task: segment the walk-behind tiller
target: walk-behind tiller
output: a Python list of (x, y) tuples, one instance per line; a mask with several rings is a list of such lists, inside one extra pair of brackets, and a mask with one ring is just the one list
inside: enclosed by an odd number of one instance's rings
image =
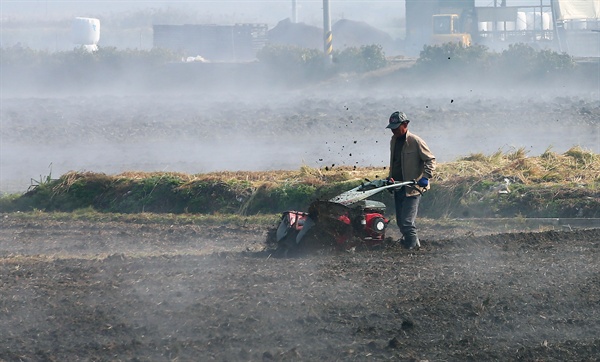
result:
[(378, 179), (366, 182), (327, 201), (315, 201), (309, 207), (308, 212), (292, 211), (285, 211), (282, 215), (281, 221), (275, 232), (270, 234), (269, 241), (275, 243), (277, 253), (283, 255), (293, 254), (307, 249), (333, 246), (346, 251), (361, 245), (370, 248), (382, 245), (385, 239), (385, 232), (389, 221), (384, 215), (386, 207), (384, 203), (366, 199), (385, 190), (391, 190), (410, 185), (415, 185), (416, 181), (399, 182)]

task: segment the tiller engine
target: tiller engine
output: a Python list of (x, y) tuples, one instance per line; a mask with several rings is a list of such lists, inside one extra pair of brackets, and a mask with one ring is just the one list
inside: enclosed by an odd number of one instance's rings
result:
[(325, 247), (333, 245), (341, 249), (346, 250), (361, 246), (370, 248), (382, 245), (385, 239), (385, 233), (389, 220), (384, 216), (386, 207), (384, 203), (366, 199), (385, 190), (391, 190), (415, 184), (415, 181), (397, 182), (390, 180), (378, 180), (368, 181), (327, 201), (315, 201), (309, 207), (308, 212), (292, 211), (287, 211), (282, 214), (281, 221), (275, 233), (275, 239), (277, 250), (285, 254), (312, 247)]

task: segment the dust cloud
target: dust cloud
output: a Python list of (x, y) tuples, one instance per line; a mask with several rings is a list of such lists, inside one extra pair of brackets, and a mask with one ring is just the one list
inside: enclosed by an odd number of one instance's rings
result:
[(389, 115), (396, 110), (405, 111), (411, 120), (410, 130), (425, 139), (441, 163), (474, 153), (490, 154), (499, 150), (510, 152), (522, 148), (530, 155), (539, 155), (549, 148), (556, 152), (563, 152), (576, 145), (600, 154), (600, 132), (598, 124), (600, 105), (597, 95), (588, 91), (561, 96), (497, 90), (493, 93), (436, 91), (385, 88), (355, 89), (331, 84), (326, 86), (286, 90), (279, 88), (272, 91), (259, 87), (211, 91), (160, 94), (96, 95), (39, 95), (35, 97), (3, 95), (1, 115), (2, 127), (0, 192), (18, 192), (26, 190), (33, 180), (50, 175), (56, 177), (70, 170), (102, 172), (112, 174), (133, 170), (196, 173), (224, 170), (259, 170), (296, 169), (303, 165), (321, 167), (336, 165), (386, 167), (388, 160), (389, 131), (385, 129)]
[[(233, 78), (227, 71), (207, 82), (202, 77), (191, 79), (153, 75), (151, 83), (134, 69), (125, 69), (116, 82), (100, 86), (102, 73), (74, 80), (58, 74), (42, 80), (3, 74), (0, 114), (0, 192), (22, 192), (47, 176), (57, 177), (70, 170), (114, 174), (126, 171), (162, 171), (196, 173), (225, 170), (257, 170), (296, 169), (305, 164), (312, 167), (375, 166), (385, 171), (388, 161), (390, 131), (385, 129), (390, 113), (401, 109), (411, 119), (410, 130), (424, 138), (441, 163), (477, 152), (488, 154), (524, 148), (530, 155), (538, 155), (550, 147), (558, 153), (577, 145), (600, 154), (600, 88), (567, 86), (541, 90), (533, 84), (503, 89), (490, 84), (391, 84), (387, 82), (364, 83), (359, 77), (345, 76), (312, 85), (291, 84), (250, 72)], [(80, 269), (93, 276), (90, 289), (77, 288), (77, 311), (88, 320), (104, 315), (109, 323), (143, 339), (146, 334), (160, 338), (208, 334), (207, 338), (220, 334), (207, 328), (224, 325), (240, 326), (239, 310), (270, 328), (257, 328), (267, 336), (289, 336), (289, 326), (313, 320), (337, 321), (340, 326), (356, 325), (356, 317), (368, 328), (373, 317), (399, 324), (384, 312), (361, 315), (366, 310), (390, 310), (385, 301), (408, 300), (401, 308), (413, 310), (418, 322), (426, 326), (428, 316), (438, 316), (444, 323), (466, 308), (453, 301), (461, 300), (471, 310), (484, 307), (494, 312), (489, 318), (516, 306), (512, 298), (519, 297), (525, 308), (522, 315), (536, 316), (537, 325), (541, 324), (530, 293), (518, 293), (518, 288), (530, 288), (542, 297), (561, 292), (556, 283), (586, 287), (582, 280), (590, 274), (577, 254), (524, 253), (520, 249), (509, 256), (539, 269), (520, 271), (513, 282), (497, 277), (509, 271), (506, 253), (491, 246), (461, 245), (456, 251), (443, 249), (424, 263), (422, 259), (390, 257), (387, 265), (392, 272), (363, 284), (361, 277), (382, 274), (380, 257), (280, 261), (231, 258), (192, 259), (193, 251), (219, 240), (221, 249), (246, 246), (240, 240), (256, 239), (256, 235), (223, 239), (221, 228), (214, 235), (190, 226), (164, 230), (152, 234), (140, 229), (113, 229), (91, 230), (86, 224), (82, 230), (40, 237), (34, 245), (24, 232), (9, 235), (23, 240), (12, 253), (63, 257), (71, 249), (95, 259), (87, 262), (81, 255), (66, 255), (80, 264), (67, 270), (72, 274)], [(47, 292), (61, 303), (48, 303), (31, 289), (18, 288), (18, 301), (24, 303), (11, 311), (28, 317), (29, 325), (14, 320), (9, 331), (20, 336), (26, 327), (43, 328), (52, 321), (50, 305), (64, 306), (61, 294)], [(455, 287), (460, 298), (436, 304), (422, 303), (421, 296), (405, 292), (422, 277), (419, 292), (431, 292), (430, 298), (446, 295), (436, 286)], [(70, 276), (56, 263), (56, 267), (41, 266), (48, 275)], [(483, 325), (461, 324), (465, 332), (484, 330), (486, 319), (480, 318)], [(68, 340), (87, 334), (72, 320), (74, 327)], [(91, 336), (109, 324), (88, 324)], [(575, 311), (581, 320), (595, 312), (591, 308)], [(547, 330), (548, 339), (560, 340), (559, 330)], [(307, 339), (317, 339), (318, 333), (309, 333), (312, 322), (305, 325)], [(445, 340), (443, 329), (437, 328), (434, 341)], [(138, 256), (123, 262), (116, 253)], [(60, 284), (55, 276), (40, 285)], [(96, 258), (100, 253), (114, 256), (101, 262)], [(335, 319), (341, 309), (352, 318)], [(470, 301), (457, 291), (472, 292)], [(171, 261), (169, 253), (185, 255)], [(31, 308), (27, 301), (49, 309)], [(93, 265), (88, 273), (80, 263)], [(554, 318), (570, 318), (565, 311)], [(261, 338), (256, 331), (247, 338)], [(439, 267), (428, 271), (423, 265)], [(162, 255), (145, 259), (142, 255)], [(255, 296), (243, 300), (241, 294)], [(41, 339), (48, 344), (53, 338)]]

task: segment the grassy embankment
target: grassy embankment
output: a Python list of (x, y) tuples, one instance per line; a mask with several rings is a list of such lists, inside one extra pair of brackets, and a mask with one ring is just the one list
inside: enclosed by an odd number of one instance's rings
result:
[[(10, 195), (0, 198), (0, 212), (19, 212), (22, 217), (34, 217), (42, 215), (56, 219), (116, 220), (138, 222), (197, 223), (218, 224), (271, 223), (278, 218), (280, 212), (291, 209), (306, 210), (311, 202), (317, 199), (328, 199), (359, 184), (362, 180), (386, 177), (388, 171), (383, 168), (360, 168), (338, 167), (320, 169), (304, 167), (296, 171), (241, 172), (219, 172), (193, 175), (177, 173), (150, 173), (128, 172), (116, 176), (90, 172), (69, 172), (56, 179), (41, 180), (23, 195)], [(473, 154), (455, 161), (439, 164), (430, 190), (422, 199), (420, 214), (423, 218), (444, 219), (476, 217), (600, 217), (600, 155), (575, 147), (561, 155), (549, 150), (538, 157), (528, 157), (523, 149), (508, 153), (498, 152), (491, 155)], [(392, 196), (383, 191), (374, 198), (387, 204), (392, 211)], [(509, 193), (501, 192), (507, 181)]]

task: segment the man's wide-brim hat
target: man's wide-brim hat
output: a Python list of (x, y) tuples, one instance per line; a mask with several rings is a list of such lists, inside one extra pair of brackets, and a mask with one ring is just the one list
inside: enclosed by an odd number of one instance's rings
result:
[(392, 114), (389, 119), (389, 123), (387, 127), (386, 128), (392, 129), (392, 130), (397, 128), (403, 123), (409, 123), (410, 121), (407, 117), (405, 113), (397, 111), (393, 113)]

